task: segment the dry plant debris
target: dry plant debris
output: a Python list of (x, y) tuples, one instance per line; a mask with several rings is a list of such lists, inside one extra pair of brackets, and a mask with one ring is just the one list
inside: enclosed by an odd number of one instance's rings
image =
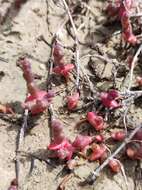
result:
[[(26, 83), (27, 93), (24, 102), (20, 102), (20, 108), (23, 112), (19, 121), (21, 126), (17, 135), (16, 143), (15, 174), (11, 180), (10, 186), (7, 190), (21, 190), (31, 177), (34, 169), (34, 160), (38, 160), (45, 163), (50, 167), (56, 166), (56, 168), (63, 166), (62, 171), (57, 174), (56, 179), (63, 178), (54, 189), (66, 189), (66, 185), (74, 178), (79, 178), (78, 188), (84, 188), (89, 184), (93, 185), (95, 181), (99, 179), (105, 167), (111, 171), (113, 175), (122, 172), (127, 189), (129, 189), (125, 164), (123, 164), (124, 160), (132, 160), (140, 164), (142, 157), (142, 120), (132, 118), (131, 109), (133, 106), (134, 111), (141, 106), (142, 94), (141, 88), (142, 84), (141, 60), (142, 56), (142, 5), (141, 1), (129, 0), (113, 0), (104, 2), (105, 7), (99, 8), (89, 6), (94, 5), (91, 0), (74, 1), (66, 0), (45, 0), (44, 2), (47, 6), (46, 24), (52, 25), (49, 12), (52, 10), (55, 13), (52, 5), (61, 10), (62, 14), (60, 18), (62, 21), (55, 31), (50, 32), (51, 38), (51, 43), (47, 42), (46, 37), (42, 35), (37, 37), (37, 41), (49, 47), (48, 58), (46, 62), (46, 67), (41, 67), (45, 71), (46, 83), (45, 87), (35, 84), (42, 79), (38, 73), (34, 74), (31, 62), (39, 60), (23, 52), (18, 56), (16, 64), (23, 72), (23, 79)], [(37, 128), (35, 121), (41, 122), (42, 116), (44, 121), (48, 121), (50, 137), (43, 154), (35, 155), (27, 151), (23, 152), (25, 139), (26, 139), (33, 127)], [(31, 0), (10, 0), (5, 2), (1, 0), (0, 17), (0, 22), (2, 27), (11, 22), (10, 28), (14, 23), (12, 14), (14, 10), (18, 14)], [(5, 116), (9, 117), (10, 113), (13, 118), (19, 114), (15, 108), (13, 112), (12, 104), (0, 103), (1, 120), (5, 120)], [(30, 171), (22, 181), (20, 177), (22, 170), (22, 160), (25, 154), (31, 158), (31, 164)], [(86, 164), (94, 164), (95, 169), (90, 170), (83, 179), (76, 175), (77, 169)], [(40, 17), (42, 17), (38, 7), (32, 11)], [(139, 183), (141, 183), (142, 177), (141, 173), (142, 168), (139, 167)], [(8, 60), (4, 58), (0, 58), (1, 63), (8, 64)], [(103, 18), (95, 13), (96, 10), (101, 12)], [(101, 35), (101, 40), (97, 39), (97, 35)], [(69, 44), (65, 43), (67, 37)], [(73, 124), (69, 122), (72, 117)], [(103, 0), (99, 2), (103, 6)], [(107, 32), (103, 33), (103, 27)], [(64, 100), (61, 104), (61, 96)], [(69, 134), (71, 130), (73, 135)], [(119, 30), (116, 33), (115, 29)], [(66, 122), (69, 127), (66, 127)]]

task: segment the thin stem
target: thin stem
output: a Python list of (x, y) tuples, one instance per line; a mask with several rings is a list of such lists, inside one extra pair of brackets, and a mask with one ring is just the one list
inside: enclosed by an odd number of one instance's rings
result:
[(123, 121), (125, 129), (125, 130), (126, 135), (128, 130), (127, 129), (127, 123), (126, 118), (127, 120), (127, 115), (129, 107), (124, 106), (125, 110), (124, 112)]
[(115, 159), (113, 160), (117, 161), (120, 165), (120, 166), (122, 174), (124, 177), (125, 182), (127, 190), (128, 190), (128, 182), (125, 172), (124, 166), (123, 165), (119, 160)]
[(23, 119), (23, 123), (19, 133), (19, 139), (17, 143), (17, 149), (18, 151), (23, 141), (25, 133), (26, 128), (27, 130), (28, 124), (27, 126), (28, 114), (28, 109), (25, 109)]
[(48, 109), (49, 115), (50, 116), (48, 120), (49, 121), (50, 131), (50, 141), (54, 140), (53, 139), (53, 132), (52, 128), (51, 124), (52, 126), (52, 121), (55, 116), (53, 109), (52, 104), (51, 104)]
[(22, 144), (24, 137), (25, 131), (27, 127), (28, 112), (28, 109), (25, 109), (23, 118), (23, 122), (20, 130), (17, 137), (16, 152), (15, 168), (17, 183), (18, 181), (18, 187), (19, 185), (19, 179), (20, 165), (19, 154), (19, 150)]
[(78, 33), (72, 17), (71, 13), (67, 4), (65, 0), (62, 0), (63, 3), (68, 14), (71, 24), (72, 25), (75, 36), (75, 46), (76, 52), (75, 50), (76, 54), (75, 56), (76, 62), (77, 75), (76, 80), (76, 87), (78, 91), (79, 87), (79, 80), (80, 66), (80, 59), (79, 46)]
[(138, 49), (134, 57), (131, 65), (130, 76), (129, 82), (128, 91), (129, 91), (132, 85), (133, 76), (133, 72), (134, 70), (135, 64), (139, 55), (142, 50), (142, 44), (141, 44)]
[(71, 13), (68, 6), (66, 2), (66, 0), (62, 0), (63, 3), (67, 12), (72, 26), (75, 34), (75, 39), (76, 37), (78, 41), (77, 35), (78, 36), (76, 27), (74, 23), (73, 19), (71, 15)]

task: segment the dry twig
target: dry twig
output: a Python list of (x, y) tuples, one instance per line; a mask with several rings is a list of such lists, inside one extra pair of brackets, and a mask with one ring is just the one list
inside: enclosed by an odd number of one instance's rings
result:
[(129, 91), (132, 85), (133, 75), (133, 73), (135, 65), (136, 62), (138, 57), (142, 50), (142, 44), (141, 44), (138, 49), (135, 55), (131, 64), (130, 77), (129, 82), (128, 91)]
[(62, 0), (63, 3), (68, 14), (71, 24), (72, 25), (75, 36), (75, 46), (76, 52), (75, 50), (76, 54), (75, 56), (76, 62), (77, 73), (76, 82), (76, 87), (78, 91), (79, 89), (79, 80), (80, 66), (80, 59), (79, 46), (79, 42), (77, 30), (72, 17), (71, 13), (67, 4), (65, 0)]
[(18, 183), (18, 187), (19, 185), (19, 179), (20, 165), (19, 156), (20, 158), (19, 151), (19, 150), (22, 144), (24, 138), (25, 130), (27, 129), (28, 125), (27, 126), (28, 113), (28, 109), (25, 109), (23, 118), (23, 122), (20, 130), (17, 137), (16, 152), (15, 168), (16, 175), (16, 179)]

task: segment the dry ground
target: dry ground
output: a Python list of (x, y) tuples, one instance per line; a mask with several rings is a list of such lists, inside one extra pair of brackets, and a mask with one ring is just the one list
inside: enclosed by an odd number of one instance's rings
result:
[[(11, 103), (17, 115), (15, 117), (20, 118), (22, 112), (20, 104), (24, 101), (26, 93), (26, 86), (20, 69), (16, 67), (16, 60), (22, 55), (27, 55), (32, 64), (33, 71), (42, 77), (37, 83), (44, 89), (46, 89), (46, 82), (47, 74), (46, 65), (50, 55), (51, 48), (38, 38), (42, 35), (50, 45), (54, 33), (56, 33), (63, 21), (69, 18), (64, 10), (62, 5), (58, 0), (56, 4), (49, 0), (47, 4), (46, 0), (28, 0), (18, 11), (11, 9), (8, 16), (0, 27), (0, 56), (8, 60), (8, 63), (0, 61), (0, 71), (5, 72), (0, 77), (0, 103)], [(128, 70), (121, 58), (122, 53), (119, 48), (120, 42), (120, 34), (112, 36), (110, 35), (119, 29), (117, 25), (113, 27), (102, 25), (107, 21), (102, 11), (105, 6), (105, 1), (97, 0), (90, 0), (89, 3), (79, 5), (73, 17), (79, 32), (80, 46), (80, 52), (81, 56), (91, 54), (95, 54), (98, 50), (101, 51), (111, 59), (118, 61), (124, 65), (122, 69), (125, 73), (122, 72), (122, 76), (117, 77), (116, 82), (117, 89), (126, 88), (122, 83)], [(22, 119), (4, 119), (1, 115), (0, 124), (0, 190), (5, 190), (9, 187), (10, 182), (15, 176), (15, 154), (17, 134), (22, 122)], [(62, 176), (55, 180), (57, 174), (63, 169), (62, 164), (54, 168), (36, 159), (34, 163), (34, 167), (31, 176), (27, 176), (30, 168), (31, 159), (21, 155), (20, 160), (20, 190), (55, 190), (64, 177)], [(82, 160), (83, 165), (75, 169), (73, 177), (66, 183), (66, 190), (77, 190), (82, 189), (87, 190), (125, 190), (126, 187), (123, 175), (120, 173), (113, 175), (107, 169), (102, 173), (100, 177), (94, 185), (81, 187), (77, 184), (85, 179), (91, 171), (96, 168), (97, 163), (92, 163)], [(46, 154), (46, 148), (49, 142), (48, 114), (46, 113), (40, 117), (35, 119), (31, 118), (29, 125), (35, 125), (26, 136), (21, 151), (28, 153), (33, 153), (39, 156)], [(101, 91), (106, 90), (112, 87), (112, 73), (113, 64), (107, 63), (104, 70), (104, 61), (93, 59), (87, 57), (81, 60), (81, 66), (84, 71), (89, 74), (94, 85)], [(56, 96), (53, 102), (55, 114), (64, 122), (66, 135), (73, 139), (78, 132), (74, 130), (75, 123), (79, 121), (81, 117), (84, 117), (85, 113), (75, 113), (69, 114), (62, 108), (65, 103), (64, 99), (67, 93), (66, 86), (63, 82), (57, 85), (57, 80), (53, 90), (60, 91), (60, 95)], [(129, 190), (135, 190), (135, 173), (137, 161), (125, 160), (126, 174), (128, 178)], [(67, 46), (72, 46), (74, 42), (70, 35), (67, 32), (66, 27), (64, 27), (60, 36), (61, 43)], [(142, 121), (141, 110), (141, 105), (138, 106), (132, 105), (129, 113), (133, 118), (134, 121)], [(65, 50), (67, 59), (70, 60), (72, 53), (70, 50)], [(96, 76), (102, 78), (98, 81), (94, 81)], [(87, 68), (88, 63), (91, 65), (92, 71)], [(141, 190), (142, 186), (140, 185), (136, 188)], [(4, 1), (0, 0), (1, 8)], [(87, 4), (92, 9), (85, 8)], [(81, 1), (71, 1), (76, 3)], [(96, 67), (92, 66), (93, 63)], [(101, 76), (98, 75), (102, 72)], [(9, 0), (8, 2), (13, 2)]]

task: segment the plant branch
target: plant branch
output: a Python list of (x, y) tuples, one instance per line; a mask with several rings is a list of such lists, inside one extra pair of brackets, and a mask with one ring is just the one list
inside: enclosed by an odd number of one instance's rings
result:
[(62, 1), (67, 12), (70, 20), (71, 24), (72, 25), (75, 36), (75, 48), (76, 56), (75, 54), (76, 64), (77, 73), (76, 82), (76, 87), (78, 91), (79, 89), (79, 80), (80, 66), (80, 57), (79, 48), (79, 44), (78, 33), (72, 17), (71, 13), (67, 4), (65, 0), (62, 0)]
[(23, 118), (23, 122), (20, 130), (19, 131), (17, 138), (16, 150), (16, 154), (15, 167), (16, 178), (18, 183), (18, 187), (19, 185), (19, 179), (20, 165), (19, 154), (19, 150), (22, 144), (24, 138), (25, 130), (27, 129), (28, 125), (27, 126), (28, 113), (28, 109), (25, 109)]
[(129, 81), (128, 90), (129, 91), (132, 85), (133, 76), (133, 72), (134, 70), (135, 64), (139, 55), (142, 50), (142, 44), (141, 44), (138, 49), (133, 59), (131, 64), (130, 77)]

